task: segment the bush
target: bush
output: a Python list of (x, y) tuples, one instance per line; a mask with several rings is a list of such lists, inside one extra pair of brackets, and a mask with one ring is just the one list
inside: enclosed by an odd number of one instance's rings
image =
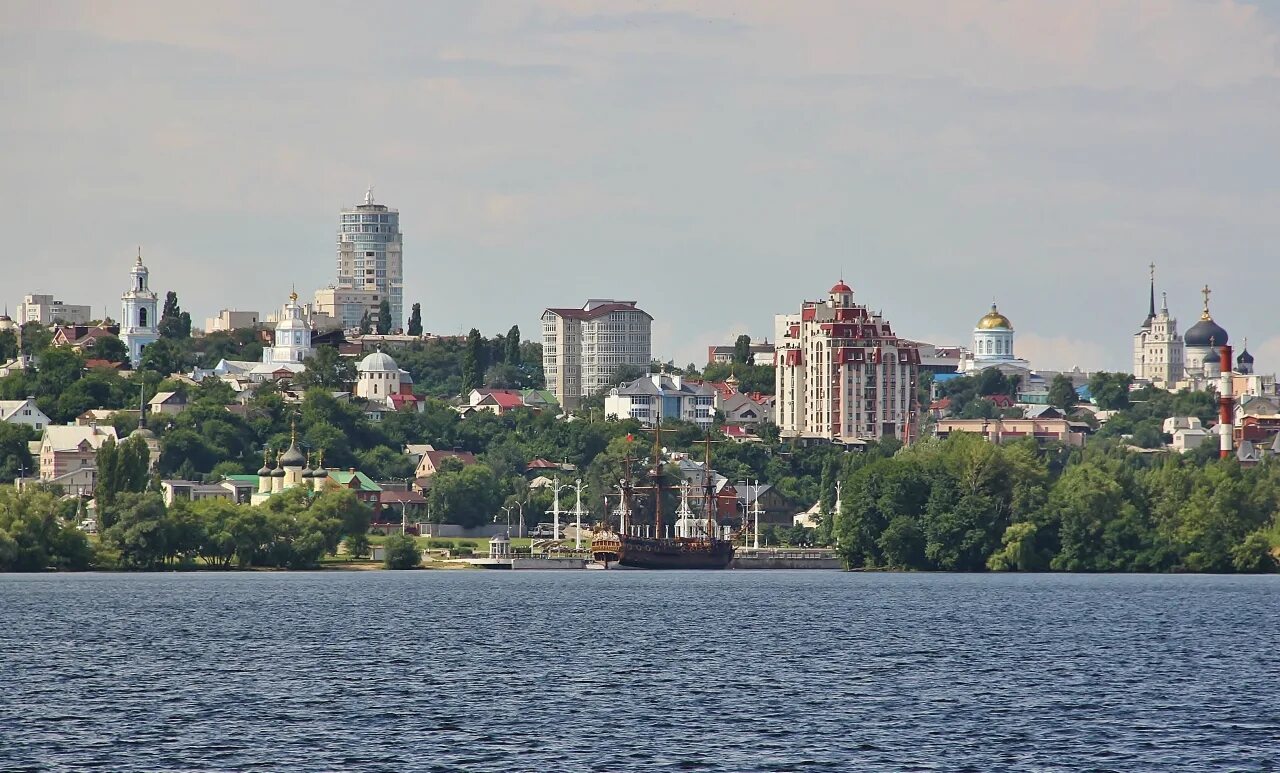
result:
[(384, 545), (385, 551), (384, 566), (388, 569), (408, 569), (417, 568), (421, 561), (421, 556), (415, 540), (409, 535), (393, 534), (386, 538)]

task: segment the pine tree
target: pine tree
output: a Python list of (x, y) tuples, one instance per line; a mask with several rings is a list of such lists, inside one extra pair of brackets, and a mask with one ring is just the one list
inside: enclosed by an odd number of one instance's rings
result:
[(367, 309), (365, 310), (359, 323), (359, 333), (362, 335), (367, 335), (371, 333), (372, 329), (372, 324), (371, 317)]
[(411, 309), (411, 314), (408, 322), (407, 333), (412, 336), (421, 336), (423, 332), (423, 328), (420, 303), (413, 303)]
[(384, 299), (379, 304), (377, 327), (378, 334), (383, 335), (390, 334), (392, 327), (392, 318), (390, 305), (388, 300)]

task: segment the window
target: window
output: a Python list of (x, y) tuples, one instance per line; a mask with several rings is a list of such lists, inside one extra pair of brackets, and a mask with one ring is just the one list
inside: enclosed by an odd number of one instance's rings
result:
[(148, 326), (147, 317), (147, 311), (146, 307), (140, 307), (138, 315), (138, 326), (144, 328)]

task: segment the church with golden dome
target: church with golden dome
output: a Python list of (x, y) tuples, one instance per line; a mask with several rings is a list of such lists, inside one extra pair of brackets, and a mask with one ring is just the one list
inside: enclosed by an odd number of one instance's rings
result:
[(1023, 376), (1031, 370), (1030, 362), (1017, 358), (1014, 351), (1014, 327), (1009, 318), (999, 311), (997, 304), (993, 302), (988, 312), (978, 320), (973, 331), (972, 349), (962, 359), (960, 371), (969, 374), (976, 373), (988, 368), (995, 368), (1009, 376)]

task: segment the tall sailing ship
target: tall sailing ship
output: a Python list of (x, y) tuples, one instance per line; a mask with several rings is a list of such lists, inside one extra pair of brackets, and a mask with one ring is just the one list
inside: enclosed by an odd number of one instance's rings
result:
[(734, 547), (730, 541), (720, 538), (716, 518), (715, 486), (709, 458), (710, 440), (706, 441), (704, 514), (702, 518), (696, 517), (690, 507), (687, 484), (682, 490), (681, 504), (674, 534), (663, 538), (663, 482), (661, 430), (655, 429), (654, 447), (648, 474), (650, 485), (643, 487), (652, 494), (654, 506), (654, 521), (651, 534), (647, 526), (633, 523), (630, 518), (633, 492), (629, 457), (624, 476), (619, 485), (618, 532), (605, 531), (593, 536), (592, 545), (593, 556), (607, 565), (611, 559), (623, 567), (649, 569), (726, 569), (733, 559)]

